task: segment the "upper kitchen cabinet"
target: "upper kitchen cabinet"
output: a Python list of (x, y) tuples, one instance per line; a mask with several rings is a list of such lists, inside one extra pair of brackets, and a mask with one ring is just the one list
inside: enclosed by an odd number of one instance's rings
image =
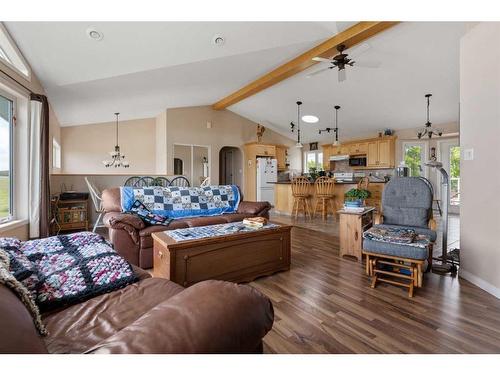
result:
[(367, 143), (367, 167), (372, 168), (393, 168), (395, 165), (395, 137), (386, 137), (379, 139), (375, 139)]
[(276, 153), (277, 165), (278, 171), (282, 171), (288, 169), (287, 162), (288, 147), (283, 145), (276, 145)]
[(359, 143), (354, 143), (349, 146), (349, 155), (366, 155), (368, 152), (368, 143), (366, 142), (363, 142)]
[(366, 156), (367, 160), (367, 164), (366, 167), (353, 167), (353, 169), (374, 169), (393, 168), (395, 165), (395, 136), (386, 136), (370, 139), (363, 139), (344, 143), (338, 146), (327, 145), (323, 145), (324, 165), (325, 170), (329, 170), (330, 166), (329, 157), (337, 155), (347, 155), (354, 157)]

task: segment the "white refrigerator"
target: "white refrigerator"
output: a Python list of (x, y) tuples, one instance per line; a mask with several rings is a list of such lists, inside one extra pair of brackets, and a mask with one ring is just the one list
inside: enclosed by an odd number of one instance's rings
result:
[(257, 158), (257, 184), (256, 188), (257, 196), (257, 201), (268, 201), (272, 205), (274, 205), (274, 183), (277, 182), (277, 160), (269, 158)]

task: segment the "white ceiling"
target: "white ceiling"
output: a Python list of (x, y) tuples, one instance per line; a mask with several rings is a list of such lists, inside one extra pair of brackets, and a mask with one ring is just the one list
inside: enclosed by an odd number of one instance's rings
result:
[[(97, 23), (67, 22), (7, 22), (6, 26), (43, 85), (62, 126), (111, 121), (116, 110), (122, 113), (121, 119), (153, 117), (166, 108), (211, 104), (284, 62), (292, 58), (352, 24), (331, 22), (192, 22), (111, 22)], [(426, 23), (402, 23), (371, 39), (369, 49), (356, 60), (381, 61), (380, 69), (350, 68), (347, 80), (339, 85), (335, 72), (329, 72), (307, 79), (306, 73), (316, 70), (317, 66), (230, 107), (232, 111), (264, 124), (290, 137), (289, 122), (296, 119), (296, 99), (304, 102), (302, 113), (320, 116), (320, 124), (302, 124), (304, 141), (319, 140), (318, 128), (332, 125), (334, 104), (342, 105), (339, 117), (340, 137), (361, 136), (386, 127), (399, 128), (420, 126), (425, 120), (424, 94), (431, 91), (434, 95), (431, 110), (433, 124), (458, 120), (458, 39), (466, 31), (463, 23)], [(92, 41), (86, 35), (84, 30), (93, 25), (105, 35), (102, 41)], [(222, 34), (227, 42), (221, 47), (213, 46), (212, 39), (215, 34)], [(329, 135), (321, 137), (326, 141)]]
[(465, 23), (423, 23), (402, 23), (369, 40), (369, 49), (358, 57), (356, 61), (381, 62), (380, 68), (347, 67), (347, 81), (339, 83), (336, 72), (332, 70), (307, 78), (308, 74), (319, 69), (318, 65), (230, 107), (232, 111), (273, 128), (290, 130), (290, 121), (297, 122), (297, 107), (295, 103), (299, 98), (303, 103), (300, 113), (317, 115), (321, 120), (316, 124), (301, 123), (301, 132), (304, 142), (317, 141), (328, 142), (333, 139), (333, 133), (318, 134), (319, 129), (334, 126), (334, 105), (340, 105), (339, 116), (339, 139), (370, 136), (385, 128), (400, 129), (419, 127), (425, 123), (426, 110), (425, 93), (432, 93), (430, 113), (433, 125), (458, 121), (459, 95), (459, 39), (465, 32)]

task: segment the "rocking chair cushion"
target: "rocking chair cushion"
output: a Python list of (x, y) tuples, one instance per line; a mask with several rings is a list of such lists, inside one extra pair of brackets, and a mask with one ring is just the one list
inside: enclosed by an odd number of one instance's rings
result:
[(403, 258), (423, 260), (428, 258), (428, 248), (423, 248), (401, 244), (386, 243), (372, 240), (364, 239), (363, 242), (363, 250), (373, 253), (384, 255), (393, 256)]

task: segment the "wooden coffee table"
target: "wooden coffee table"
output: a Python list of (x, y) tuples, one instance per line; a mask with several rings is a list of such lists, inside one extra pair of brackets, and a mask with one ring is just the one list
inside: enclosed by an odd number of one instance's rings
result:
[(152, 233), (154, 244), (154, 276), (168, 279), (186, 287), (204, 280), (213, 279), (237, 282), (249, 282), (259, 277), (290, 269), (290, 259), (291, 243), (290, 238), (291, 226), (279, 225), (275, 227), (261, 229), (249, 232), (241, 232), (220, 236), (198, 239), (177, 241), (168, 235), (168, 231)]

